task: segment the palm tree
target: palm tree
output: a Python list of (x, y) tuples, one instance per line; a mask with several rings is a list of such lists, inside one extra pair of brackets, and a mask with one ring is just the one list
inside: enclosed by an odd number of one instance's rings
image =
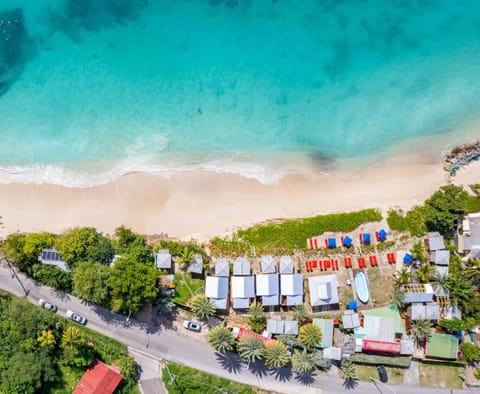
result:
[(352, 361), (347, 359), (343, 359), (339, 370), (340, 375), (344, 380), (348, 381), (352, 381), (357, 379), (356, 376), (356, 371), (355, 366)]
[(412, 322), (411, 327), (411, 334), (417, 344), (421, 340), (425, 338), (427, 338), (427, 339), (431, 336), (432, 328), (432, 324), (430, 320), (426, 319), (420, 319)]
[(419, 279), (421, 283), (425, 283), (428, 282), (434, 273), (434, 267), (432, 266), (428, 263), (423, 263), (419, 269), (417, 270), (417, 274)]
[(424, 245), (422, 241), (417, 241), (419, 242), (415, 243), (411, 250), (413, 260), (420, 260), (424, 265), (426, 262), (426, 250)]
[(469, 263), (465, 268), (464, 275), (467, 279), (470, 279), (473, 283), (477, 283), (480, 282), (480, 259), (471, 259)]
[(263, 356), (265, 347), (263, 342), (258, 338), (252, 335), (245, 335), (239, 339), (237, 347), (239, 355), (243, 358), (248, 360), (249, 362), (251, 361), (260, 360)]
[(56, 340), (51, 330), (44, 330), (46, 329), (42, 330), (41, 334), (37, 339), (37, 340), (40, 344), (41, 347), (45, 347), (56, 344)]
[(216, 311), (216, 307), (215, 303), (203, 294), (197, 294), (191, 301), (191, 306), (193, 313), (197, 316), (202, 319), (206, 319), (214, 315)]
[(303, 346), (301, 342), (297, 339), (295, 335), (283, 334), (279, 334), (276, 338), (283, 343), (288, 347), (293, 348), (293, 347), (302, 348)]
[(62, 336), (62, 342), (61, 347), (64, 348), (68, 348), (72, 349), (77, 348), (84, 343), (84, 340), (82, 332), (76, 327), (74, 326), (69, 326), (64, 332)]
[(294, 311), (295, 315), (295, 319), (301, 324), (310, 320), (308, 311), (307, 310), (305, 305), (304, 304), (300, 304), (296, 306), (295, 305)]
[(450, 289), (450, 281), (447, 275), (442, 275), (437, 272), (432, 276), (431, 280), (434, 288), (439, 295), (445, 294), (449, 294), (448, 293)]
[(261, 304), (253, 303), (249, 305), (248, 312), (248, 313), (251, 319), (254, 320), (258, 321), (259, 320), (263, 320), (265, 317), (263, 306)]
[(292, 365), (292, 370), (299, 373), (308, 373), (312, 371), (315, 367), (315, 358), (313, 353), (307, 353), (304, 349), (303, 351), (295, 350), (293, 354), (291, 359)]
[(405, 293), (404, 291), (400, 289), (396, 289), (392, 297), (391, 304), (395, 307), (400, 311), (401, 311), (405, 308), (406, 304), (405, 299)]
[(397, 286), (398, 286), (409, 283), (411, 279), (411, 274), (407, 269), (403, 268), (402, 268), (395, 281)]
[(194, 262), (194, 257), (193, 259), (194, 252), (191, 250), (186, 246), (185, 246), (181, 253), (177, 256), (175, 261), (183, 268), (181, 269), (186, 269), (187, 266), (193, 262)]
[(298, 337), (303, 346), (308, 349), (314, 348), (322, 339), (322, 332), (318, 327), (313, 324), (307, 324), (300, 328)]
[(230, 330), (223, 326), (219, 325), (212, 328), (209, 333), (208, 337), (208, 341), (211, 346), (217, 351), (223, 353), (234, 350), (235, 344), (235, 340)]
[(285, 344), (277, 340), (272, 342), (265, 346), (264, 352), (264, 356), (263, 354), (265, 364), (271, 367), (276, 368), (281, 368), (288, 364), (290, 360), (290, 354)]

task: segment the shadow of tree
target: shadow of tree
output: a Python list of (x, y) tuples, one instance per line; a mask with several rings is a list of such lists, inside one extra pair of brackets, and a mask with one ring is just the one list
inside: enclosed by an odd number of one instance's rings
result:
[(57, 289), (52, 289), (50, 293), (54, 295), (54, 297), (58, 298), (63, 302), (71, 301), (69, 300), (71, 299), (69, 294)]
[(289, 367), (283, 367), (285, 368), (273, 369), (270, 376), (273, 376), (278, 380), (282, 382), (286, 382), (291, 380), (293, 374), (291, 368)]
[(243, 361), (237, 354), (229, 352), (225, 353), (216, 352), (215, 355), (219, 364), (222, 368), (230, 373), (237, 374), (242, 372), (243, 368)]
[(346, 379), (345, 381), (344, 379), (343, 385), (346, 391), (347, 390), (352, 390), (356, 388), (359, 384), (357, 380), (353, 379)]
[[(254, 362), (250, 362), (249, 366), (249, 370), (257, 377), (260, 378), (267, 376), (269, 370), (268, 366), (267, 368), (263, 362), (264, 361), (256, 361)], [(248, 365), (248, 361), (243, 360), (243, 361)]]
[(311, 385), (315, 382), (314, 375), (311, 373), (296, 373), (295, 380), (301, 384), (306, 386), (310, 386)]

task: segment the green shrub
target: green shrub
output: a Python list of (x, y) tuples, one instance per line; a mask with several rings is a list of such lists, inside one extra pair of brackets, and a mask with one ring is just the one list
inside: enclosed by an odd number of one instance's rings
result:
[(360, 353), (356, 353), (348, 357), (351, 361), (358, 364), (375, 365), (383, 364), (383, 365), (392, 367), (409, 368), (411, 359), (410, 357), (404, 356), (400, 356), (394, 357), (375, 355)]

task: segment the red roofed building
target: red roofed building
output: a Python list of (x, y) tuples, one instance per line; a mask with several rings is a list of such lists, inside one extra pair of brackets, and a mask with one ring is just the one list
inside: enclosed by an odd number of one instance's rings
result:
[(256, 337), (259, 339), (266, 345), (276, 340), (272, 339), (263, 336), (250, 330), (243, 328), (237, 328), (235, 327), (232, 332), (233, 332), (234, 337), (238, 340), (244, 336), (248, 335)]
[(364, 338), (362, 347), (363, 351), (369, 351), (383, 353), (400, 354), (401, 348), (401, 344), (394, 342), (388, 342), (372, 340), (365, 340)]
[(74, 390), (72, 394), (113, 394), (118, 385), (122, 381), (122, 376), (119, 372), (118, 368), (114, 366), (109, 366), (98, 360), (95, 360), (89, 367)]

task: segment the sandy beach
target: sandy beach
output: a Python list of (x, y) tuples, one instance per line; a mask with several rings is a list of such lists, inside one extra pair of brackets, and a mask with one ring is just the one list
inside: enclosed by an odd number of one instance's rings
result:
[[(70, 227), (81, 226), (93, 226), (105, 233), (112, 233), (116, 227), (123, 224), (141, 233), (148, 234), (162, 234), (182, 239), (196, 238), (201, 241), (256, 223), (272, 219), (301, 217), (373, 207), (385, 210), (394, 206), (406, 208), (421, 202), (439, 187), (448, 183), (441, 164), (387, 164), (363, 170), (348, 176), (303, 175), (287, 176), (275, 185), (265, 185), (240, 176), (205, 172), (185, 172), (166, 175), (144, 174), (131, 174), (108, 184), (87, 188), (71, 188), (46, 184), (0, 184), (0, 215), (4, 218), (0, 236), (13, 232), (45, 231), (60, 232)], [(457, 184), (480, 183), (480, 162), (476, 162), (459, 171), (453, 182)]]

